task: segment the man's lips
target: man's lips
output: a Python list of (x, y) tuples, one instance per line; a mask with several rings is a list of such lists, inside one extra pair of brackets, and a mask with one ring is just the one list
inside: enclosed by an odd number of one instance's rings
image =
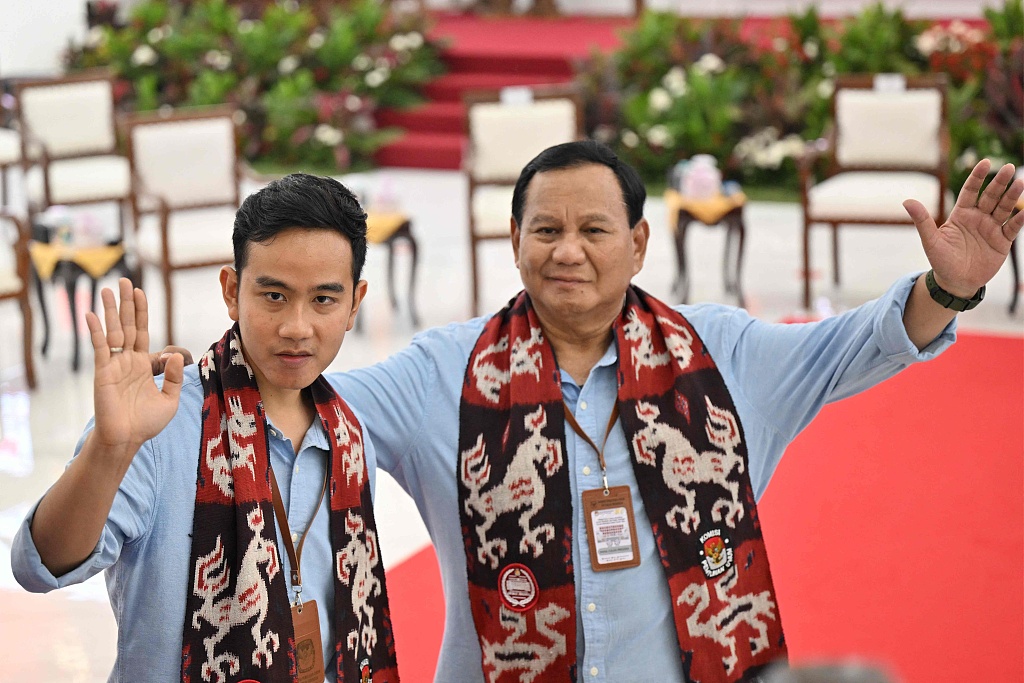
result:
[(274, 354), (278, 358), (284, 363), (292, 365), (300, 365), (313, 357), (313, 354), (305, 351), (287, 351)]

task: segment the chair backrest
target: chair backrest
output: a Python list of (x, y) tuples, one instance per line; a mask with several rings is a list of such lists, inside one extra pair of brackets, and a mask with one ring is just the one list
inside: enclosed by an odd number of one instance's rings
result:
[(227, 107), (180, 109), (170, 115), (148, 114), (134, 115), (126, 118), (129, 158), (133, 174), (134, 191), (161, 198), (172, 208), (181, 208), (227, 204), (237, 205), (239, 201), (239, 186), (236, 129), (233, 117), (235, 109)]
[(51, 158), (60, 158), (114, 153), (117, 149), (112, 76), (107, 73), (84, 72), (78, 75), (56, 79), (24, 81), (16, 86), (19, 120), (23, 129), (22, 144), (23, 155), (27, 159), (39, 159), (39, 150), (35, 143), (42, 143)]
[(583, 133), (581, 98), (576, 90), (567, 86), (537, 86), (532, 88), (510, 88), (466, 93), (463, 99), (466, 105), (471, 164), (467, 169), (472, 179), (477, 182), (501, 182), (514, 183), (524, 166), (541, 151), (553, 145), (580, 139)]
[(911, 77), (889, 74), (843, 76), (838, 78), (832, 104), (835, 127), (835, 156), (837, 164), (842, 167), (905, 169), (935, 169), (946, 163), (943, 139), (948, 133), (946, 81), (943, 75)]

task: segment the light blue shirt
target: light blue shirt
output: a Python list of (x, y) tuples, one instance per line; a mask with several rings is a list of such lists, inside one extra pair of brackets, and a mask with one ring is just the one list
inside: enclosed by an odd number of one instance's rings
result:
[[(12, 565), (16, 580), (29, 591), (43, 592), (80, 582), (103, 570), (118, 629), (117, 658), (108, 681), (120, 683), (180, 681), (182, 631), (184, 623), (201, 433), (202, 388), (197, 365), (186, 367), (178, 412), (165, 429), (140, 449), (121, 483), (100, 540), (92, 554), (78, 567), (60, 577), (54, 577), (41, 562), (29, 529), (35, 510), (34, 506), (13, 541)], [(329, 681), (335, 681), (333, 615), (334, 598), (333, 567), (327, 496), (314, 518), (326, 471), (330, 442), (318, 419), (314, 421), (304, 436), (298, 456), (289, 440), (271, 424), (267, 425), (271, 464), (278, 482), (291, 531), (298, 539), (314, 519), (301, 556), (303, 599), (317, 599)], [(366, 438), (364, 448), (372, 490), (376, 470), (374, 449)], [(288, 555), (280, 552), (289, 598), (293, 598)], [(283, 548), (281, 534), (278, 529), (279, 548)]]
[[(915, 278), (910, 276), (900, 280), (880, 299), (816, 324), (770, 324), (754, 319), (745, 310), (711, 304), (676, 307), (689, 319), (713, 357), (735, 402), (747, 441), (751, 481), (756, 495), (760, 497), (787, 446), (827, 402), (850, 396), (893, 375), (911, 363), (932, 358), (955, 341), (955, 322), (921, 353), (907, 337), (902, 321), (903, 307)], [(480, 649), (470, 608), (456, 481), (459, 405), (468, 357), (486, 321), (482, 318), (420, 333), (408, 348), (372, 367), (327, 377), (366, 419), (364, 425), (377, 448), (379, 466), (391, 473), (416, 502), (438, 554), (447, 607), (443, 643), (435, 680), (441, 683), (483, 681)], [(606, 448), (609, 483), (630, 486), (642, 560), (639, 568), (597, 573), (591, 569), (586, 528), (578, 511), (581, 491), (599, 487), (601, 471), (596, 452), (567, 425), (565, 431), (573, 510), (573, 553), (577, 610), (577, 661), (580, 681), (665, 683), (684, 680), (667, 584), (641, 500), (621, 425), (615, 424)], [(612, 344), (581, 387), (562, 371), (563, 395), (584, 431), (600, 444), (616, 398), (616, 350)]]

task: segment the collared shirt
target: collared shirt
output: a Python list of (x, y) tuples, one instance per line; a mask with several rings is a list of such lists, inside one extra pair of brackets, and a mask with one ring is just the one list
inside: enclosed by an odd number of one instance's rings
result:
[[(955, 341), (955, 322), (921, 353), (908, 338), (901, 317), (915, 276), (899, 280), (882, 298), (820, 323), (787, 325), (759, 322), (742, 309), (710, 304), (676, 307), (689, 320), (715, 360), (736, 405), (748, 447), (750, 475), (756, 496), (760, 498), (787, 445), (827, 402), (850, 396), (886, 379), (913, 362), (930, 359)], [(364, 424), (376, 447), (379, 466), (391, 473), (416, 502), (438, 554), (446, 602), (444, 637), (435, 680), (442, 683), (483, 681), (480, 649), (470, 608), (456, 480), (460, 398), (469, 355), (487, 319), (482, 318), (420, 333), (407, 349), (370, 368), (326, 376), (366, 418)], [(617, 422), (606, 445), (609, 484), (630, 486), (642, 560), (637, 568), (596, 573), (591, 568), (585, 525), (579, 511), (582, 490), (600, 487), (600, 466), (595, 451), (567, 425), (565, 432), (573, 508), (573, 553), (577, 611), (577, 660), (579, 681), (664, 683), (684, 680), (667, 584), (635, 479), (623, 430)], [(613, 343), (580, 388), (565, 371), (561, 372), (563, 396), (586, 433), (600, 444), (616, 397), (616, 350)]]
[[(78, 567), (59, 577), (54, 577), (41, 562), (30, 531), (35, 506), (15, 536), (12, 549), (12, 565), (16, 580), (29, 591), (43, 592), (80, 582), (103, 570), (118, 629), (117, 657), (109, 682), (180, 681), (182, 634), (185, 618), (201, 430), (203, 392), (197, 366), (187, 366), (177, 414), (160, 434), (144, 444), (136, 455), (119, 488), (99, 542), (90, 556)], [(334, 597), (333, 566), (329, 520), (329, 502), (325, 496), (314, 519), (326, 471), (329, 449), (328, 436), (316, 418), (303, 439), (297, 456), (290, 440), (268, 422), (270, 458), (280, 489), (291, 532), (297, 540), (314, 520), (301, 554), (303, 600), (317, 600), (329, 681), (335, 680), (333, 616)], [(368, 439), (364, 439), (364, 449), (372, 489), (375, 479), (375, 453)], [(280, 552), (289, 598), (293, 598), (288, 555)], [(278, 544), (283, 549), (280, 528)], [(84, 435), (75, 452), (81, 450)]]

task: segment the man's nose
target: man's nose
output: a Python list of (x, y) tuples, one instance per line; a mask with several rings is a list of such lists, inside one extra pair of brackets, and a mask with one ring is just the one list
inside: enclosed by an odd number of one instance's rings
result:
[(282, 337), (290, 339), (305, 339), (312, 335), (311, 313), (305, 306), (297, 305), (289, 308), (279, 328), (279, 333)]
[(585, 259), (585, 252), (582, 238), (576, 233), (566, 232), (560, 238), (556, 244), (553, 256), (554, 260), (558, 263), (569, 264), (577, 264), (582, 263)]

